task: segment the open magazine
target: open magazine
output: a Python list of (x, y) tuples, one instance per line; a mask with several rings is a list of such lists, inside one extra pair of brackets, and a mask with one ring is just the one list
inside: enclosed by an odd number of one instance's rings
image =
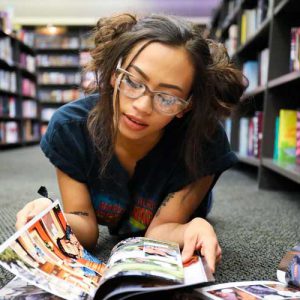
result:
[(75, 236), (67, 222), (58, 201), (55, 201), (51, 206), (33, 219), (0, 246), (0, 264), (5, 268), (17, 276), (7, 286), (0, 290), (0, 299), (28, 299), (23, 295), (35, 295), (35, 298), (48, 299), (119, 299), (143, 293), (180, 289), (197, 286), (203, 286), (214, 279), (208, 269), (204, 259), (196, 255), (185, 265), (183, 265), (178, 244), (137, 237), (129, 238), (118, 243), (112, 250), (108, 262), (104, 263), (84, 249)]
[(196, 289), (203, 299), (214, 300), (258, 300), (263, 299), (274, 300), (300, 299), (300, 244), (298, 244), (285, 254), (280, 263), (277, 270), (277, 277), (278, 281), (258, 281), (236, 282), (214, 285), (207, 287)]

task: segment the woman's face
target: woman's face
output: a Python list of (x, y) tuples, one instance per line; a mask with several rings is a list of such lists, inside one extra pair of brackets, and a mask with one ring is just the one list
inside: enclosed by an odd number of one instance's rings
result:
[[(164, 92), (181, 98), (186, 100), (189, 96), (193, 80), (194, 72), (194, 68), (186, 50), (182, 47), (174, 47), (155, 42), (147, 46), (128, 67), (128, 64), (141, 44), (136, 46), (122, 65), (127, 71), (131, 73), (141, 82), (147, 85), (150, 90)], [(136, 99), (127, 98), (123, 93), (119, 93), (120, 107), (120, 115), (118, 127), (119, 133), (126, 139), (144, 142), (157, 139), (161, 134), (165, 126), (172, 121), (174, 117), (181, 117), (184, 113), (179, 113), (175, 116), (165, 115), (153, 109), (152, 100), (152, 96), (148, 93)], [(115, 81), (111, 82), (114, 86)]]

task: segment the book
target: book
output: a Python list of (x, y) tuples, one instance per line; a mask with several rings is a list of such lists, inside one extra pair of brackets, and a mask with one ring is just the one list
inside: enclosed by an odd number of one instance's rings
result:
[(5, 290), (9, 292), (12, 300), (14, 286), (20, 286), (17, 290), (34, 288), (34, 293), (43, 293), (43, 290), (62, 299), (119, 299), (136, 295), (179, 290), (205, 285), (215, 280), (207, 267), (205, 259), (195, 254), (189, 262), (183, 265), (178, 244), (169, 242), (155, 240), (142, 237), (132, 237), (121, 241), (113, 248), (106, 264), (101, 261), (83, 248), (72, 231), (65, 218), (58, 201), (55, 201), (52, 205), (30, 221), (0, 246), (0, 264), (19, 278), (21, 282), (10, 282), (5, 288), (1, 290), (0, 294), (5, 295)]
[(294, 164), (296, 161), (296, 133), (297, 115), (297, 111), (293, 110), (280, 109), (279, 125), (278, 148), (278, 162), (289, 163)]
[(286, 253), (282, 259), (277, 269), (277, 277), (278, 281), (255, 281), (235, 282), (213, 285), (195, 290), (201, 295), (200, 299), (215, 300), (242, 300), (281, 299), (300, 299), (300, 243)]

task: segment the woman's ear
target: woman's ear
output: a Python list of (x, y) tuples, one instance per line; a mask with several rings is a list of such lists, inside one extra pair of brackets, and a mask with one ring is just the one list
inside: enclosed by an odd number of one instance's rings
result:
[(116, 79), (116, 73), (115, 72), (111, 75), (110, 82), (110, 83), (113, 88), (115, 87)]

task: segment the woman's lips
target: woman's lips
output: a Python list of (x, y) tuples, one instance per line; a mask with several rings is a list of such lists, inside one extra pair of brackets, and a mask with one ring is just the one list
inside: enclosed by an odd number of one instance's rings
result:
[(124, 114), (123, 115), (123, 119), (125, 123), (129, 128), (133, 130), (137, 130), (137, 131), (145, 129), (147, 126), (148, 128), (148, 124), (145, 123), (140, 119), (130, 115)]

